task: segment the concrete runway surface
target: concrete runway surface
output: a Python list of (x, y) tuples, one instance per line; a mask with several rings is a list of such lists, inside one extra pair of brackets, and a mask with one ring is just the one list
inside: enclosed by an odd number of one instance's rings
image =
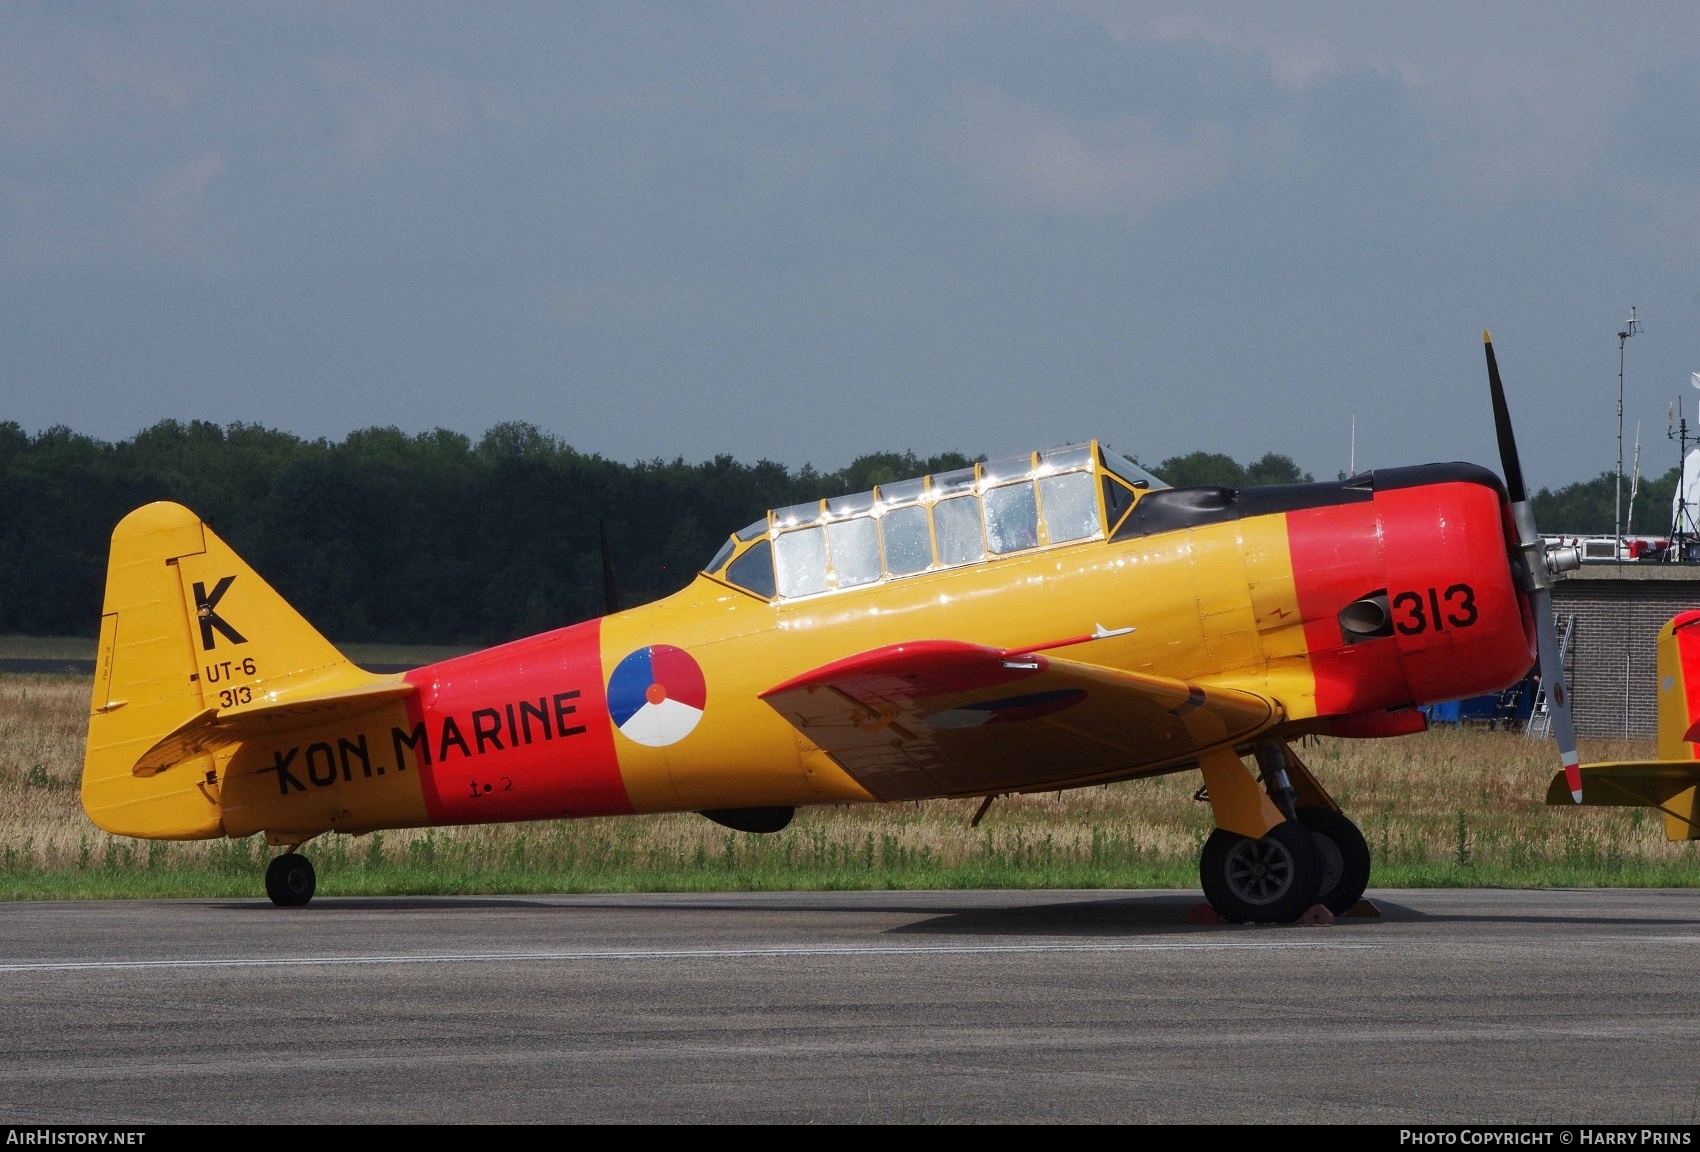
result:
[(0, 1122), (341, 1121), (1322, 1121), (1693, 1122), (1700, 1113), (1700, 891), (1422, 891), (1371, 892), (1386, 915), (1327, 928), (1190, 926), (1183, 921), (1197, 894), (1136, 892), (930, 892), (320, 899), (305, 910), (277, 910), (264, 900), (0, 904)]

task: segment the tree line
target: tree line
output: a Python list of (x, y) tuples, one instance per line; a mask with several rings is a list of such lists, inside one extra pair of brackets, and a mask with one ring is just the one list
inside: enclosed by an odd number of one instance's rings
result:
[(719, 456), (701, 463), (655, 460), (629, 464), (578, 451), (529, 423), (500, 423), (477, 440), (441, 428), (413, 436), (392, 428), (363, 429), (337, 441), (305, 438), (255, 425), (166, 421), (113, 444), (57, 427), (29, 436), (16, 423), (0, 422), (0, 634), (91, 635), (98, 629), (109, 534), (126, 512), (154, 500), (172, 500), (191, 508), (327, 637), (346, 642), (491, 643), (600, 615), (604, 605), (597, 519), (605, 521), (622, 605), (632, 606), (682, 588), (732, 532), (774, 508), (970, 463), (962, 454), (877, 453), (833, 473)]
[[(89, 635), (97, 632), (109, 535), (121, 516), (150, 500), (174, 500), (194, 510), (328, 637), (345, 642), (492, 643), (594, 617), (604, 608), (597, 519), (605, 521), (622, 605), (643, 603), (683, 587), (731, 532), (776, 507), (864, 490), (876, 484), (961, 467), (982, 456), (885, 452), (866, 455), (834, 473), (721, 456), (694, 464), (681, 459), (625, 463), (583, 453), (529, 423), (500, 423), (477, 440), (443, 429), (412, 435), (390, 427), (359, 430), (338, 441), (305, 438), (255, 425), (164, 421), (126, 440), (108, 443), (58, 426), (31, 436), (14, 422), (0, 422), (0, 634)], [(1273, 452), (1243, 466), (1226, 455), (1196, 452), (1147, 466), (1170, 483), (1240, 485), (1310, 481), (1290, 458)], [(1600, 478), (1536, 497), (1542, 529), (1591, 532), (1611, 526), (1610, 473), (1601, 505)], [(1676, 472), (1641, 489), (1650, 525), (1667, 516)]]

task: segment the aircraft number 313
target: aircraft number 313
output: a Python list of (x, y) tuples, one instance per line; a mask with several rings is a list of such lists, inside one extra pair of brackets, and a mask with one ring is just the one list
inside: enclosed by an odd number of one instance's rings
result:
[(1479, 617), (1473, 587), (1465, 583), (1456, 583), (1442, 591), (1432, 587), (1422, 590), (1405, 590), (1393, 595), (1390, 602), (1395, 614), (1394, 626), (1402, 635), (1413, 636), (1431, 630), (1442, 633), (1447, 627), (1464, 628), (1475, 624)]

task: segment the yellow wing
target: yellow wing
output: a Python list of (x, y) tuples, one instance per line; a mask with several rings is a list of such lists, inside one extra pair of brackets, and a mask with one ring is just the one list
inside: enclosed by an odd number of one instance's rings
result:
[(1276, 701), (1251, 691), (1197, 684), (953, 641), (924, 641), (878, 648), (825, 666), (763, 692), (762, 697), (876, 798), (890, 800), (1036, 789), (1126, 775), (1188, 762), (1207, 750), (1240, 742), (1276, 724), (1282, 716)]

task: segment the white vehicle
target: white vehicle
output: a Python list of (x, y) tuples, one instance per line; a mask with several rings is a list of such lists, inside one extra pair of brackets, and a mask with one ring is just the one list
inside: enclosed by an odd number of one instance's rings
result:
[(1612, 563), (1657, 561), (1666, 560), (1671, 541), (1666, 537), (1628, 536), (1616, 539), (1606, 536), (1546, 535), (1542, 538), (1549, 551), (1555, 548), (1566, 547), (1577, 548), (1584, 563)]

